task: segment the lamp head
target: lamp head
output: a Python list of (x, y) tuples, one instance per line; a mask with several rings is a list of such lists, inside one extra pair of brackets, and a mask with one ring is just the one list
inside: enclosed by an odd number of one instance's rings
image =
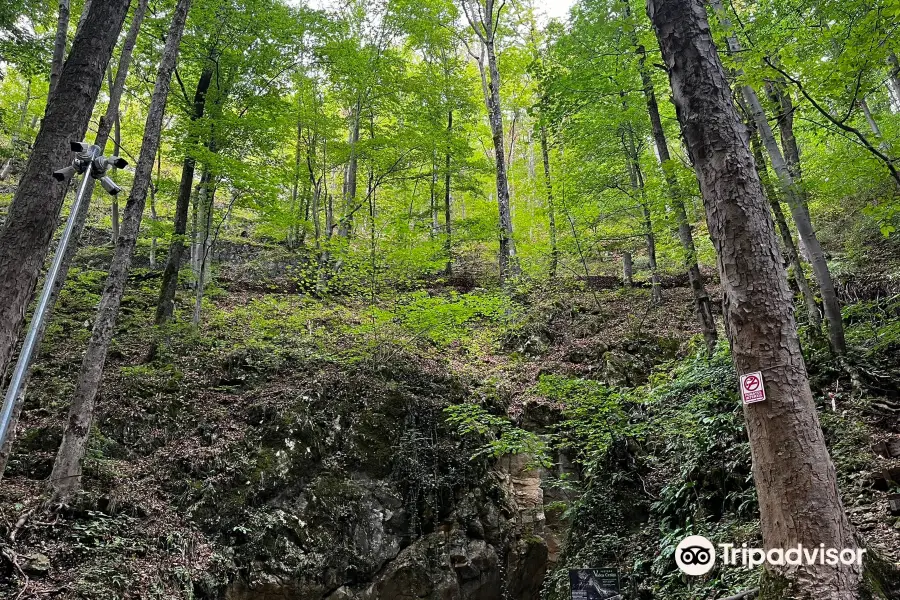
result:
[(99, 178), (99, 180), (101, 185), (105, 191), (114, 196), (121, 192), (121, 188), (111, 179), (107, 176), (103, 176)]
[(58, 170), (53, 173), (53, 177), (55, 180), (60, 182), (64, 181), (75, 174), (76, 170), (75, 167), (70, 165), (70, 166)]

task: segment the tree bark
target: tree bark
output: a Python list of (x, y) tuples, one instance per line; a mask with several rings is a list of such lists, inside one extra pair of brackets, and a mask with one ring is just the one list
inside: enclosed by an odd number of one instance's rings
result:
[(438, 170), (437, 155), (436, 151), (432, 153), (432, 163), (430, 183), (430, 201), (431, 223), (431, 238), (438, 236), (440, 230), (438, 214), (437, 194)]
[(453, 127), (453, 109), (448, 111), (447, 140), (447, 147), (445, 155), (444, 194), (445, 234), (445, 239), (444, 243), (447, 260), (447, 264), (445, 270), (446, 275), (452, 275), (453, 267), (452, 240), (452, 222), (451, 199), (451, 147)]
[(631, 252), (625, 251), (623, 254), (623, 283), (625, 287), (629, 289), (633, 287), (633, 260)]
[[(833, 352), (839, 355), (846, 351), (846, 345), (841, 310), (825, 255), (812, 224), (804, 190), (790, 170), (789, 166), (781, 152), (755, 90), (750, 85), (742, 85), (741, 93), (770, 158), (771, 164), (778, 177), (800, 237), (807, 251), (822, 296), (825, 315), (827, 321), (829, 342)], [(709, 0), (726, 30), (730, 29), (730, 21), (725, 15), (721, 0)], [(742, 51), (739, 42), (733, 34), (728, 34), (727, 39), (730, 53), (736, 54)]]
[(546, 127), (542, 122), (540, 128), (540, 139), (545, 185), (547, 197), (547, 210), (549, 222), (549, 234), (551, 250), (549, 274), (551, 279), (555, 278), (557, 274), (559, 254), (557, 243), (557, 233), (556, 228), (554, 200), (550, 170), (548, 143)]
[[(670, 79), (677, 112), (690, 155), (698, 173), (723, 288), (726, 327), (737, 373), (763, 372), (767, 401), (744, 406), (760, 508), (763, 543), (766, 549), (795, 547), (799, 542), (805, 547), (856, 548), (857, 544), (840, 499), (834, 467), (829, 456), (817, 415), (795, 326), (789, 291), (772, 221), (747, 140), (747, 134), (734, 107), (725, 72), (715, 48), (702, 0), (648, 0), (647, 10), (659, 42)], [(858, 598), (862, 575), (860, 567), (840, 565), (833, 567), (818, 564), (783, 567), (766, 564), (760, 592), (763, 599), (846, 600)]]
[(173, 317), (179, 270), (184, 259), (186, 232), (196, 164), (196, 158), (191, 154), (199, 141), (199, 133), (195, 128), (196, 122), (203, 118), (205, 110), (206, 97), (213, 75), (212, 67), (206, 66), (198, 81), (193, 100), (193, 106), (190, 118), (192, 122), (185, 151), (174, 219), (174, 230), (164, 271), (155, 316), (155, 325), (160, 326), (169, 321)]
[[(94, 142), (104, 153), (110, 134), (111, 124), (118, 114), (118, 109), (124, 89), (126, 76), (130, 66), (133, 51), (147, 4), (147, 0), (141, 0), (136, 8), (120, 54), (115, 80), (110, 87), (110, 96), (106, 111), (98, 124), (98, 129)], [(95, 183), (92, 179), (88, 184), (75, 222), (70, 244), (66, 248), (57, 278), (54, 282), (52, 291), (48, 301), (46, 317), (36, 337), (32, 361), (38, 356), (46, 329), (62, 288), (67, 278), (68, 271), (78, 250), (78, 241), (88, 216), (90, 201)], [(27, 391), (28, 379), (26, 379), (17, 399), (6, 442), (0, 450), (0, 479), (2, 477), (8, 462), (15, 435), (15, 429)]]
[(879, 147), (883, 152), (887, 153), (891, 151), (891, 146), (889, 142), (885, 140), (881, 128), (875, 120), (870, 110), (867, 102), (865, 98), (861, 98), (858, 103), (863, 112), (868, 125), (873, 134), (879, 141)]
[[(117, 196), (113, 195), (111, 199), (111, 242), (114, 246), (119, 236), (120, 224), (119, 206)], [(114, 154), (118, 155), (120, 151), (121, 139), (121, 129), (118, 111), (113, 117), (113, 140)], [(110, 65), (107, 70), (108, 84), (111, 91), (114, 83), (112, 70)]]
[(203, 170), (194, 200), (194, 215), (193, 234), (191, 254), (191, 266), (195, 281), (199, 281), (202, 262), (208, 241), (213, 208), (212, 204), (214, 195), (215, 185), (214, 177), (208, 165), (206, 165)]
[(191, 0), (179, 0), (172, 17), (158, 71), (146, 122), (141, 149), (129, 198), (124, 211), (122, 232), (117, 242), (108, 277), (90, 340), (83, 361), (62, 441), (50, 479), (56, 501), (65, 501), (80, 488), (81, 465), (94, 414), (94, 407), (108, 350), (113, 334), (132, 256), (136, 243), (157, 152), (160, 144), (161, 130), (171, 78), (176, 63), (182, 35)]
[[(156, 193), (159, 187), (161, 176), (161, 163), (162, 155), (161, 150), (158, 150), (157, 155), (156, 169), (157, 169), (155, 182), (150, 188), (150, 216), (152, 221), (155, 222), (159, 219), (156, 208)], [(151, 246), (149, 260), (150, 269), (155, 269), (157, 264), (156, 260), (157, 242), (157, 238), (154, 234), (151, 241)]]
[(201, 319), (202, 301), (206, 284), (208, 280), (208, 260), (213, 241), (211, 236), (214, 211), (214, 202), (216, 190), (216, 180), (207, 169), (202, 178), (201, 187), (195, 200), (199, 206), (199, 216), (196, 245), (197, 249), (197, 264), (195, 274), (195, 302), (192, 320), (193, 327), (198, 327)]
[(349, 139), (350, 153), (349, 161), (347, 165), (344, 189), (344, 214), (340, 221), (338, 229), (338, 235), (343, 238), (348, 238), (352, 232), (353, 222), (352, 215), (356, 208), (355, 206), (358, 186), (357, 182), (358, 176), (358, 145), (360, 133), (360, 113), (361, 105), (358, 100), (354, 108)]
[(52, 95), (57, 85), (65, 58), (68, 30), (70, 18), (70, 0), (59, 0), (58, 17), (51, 66), (48, 95)]
[(893, 112), (900, 112), (900, 62), (894, 52), (890, 52), (887, 58), (889, 69), (889, 73), (887, 81), (888, 88), (893, 101)]
[(499, 262), (501, 283), (517, 276), (519, 272), (515, 248), (510, 208), (510, 197), (504, 146), (504, 137), (499, 89), (499, 73), (494, 46), (493, 33), (491, 33), (486, 44), (488, 67), (490, 78), (488, 84), (491, 101), (488, 108), (495, 153), (496, 179), (500, 225), (500, 241)]
[(784, 80), (774, 82), (767, 82), (766, 87), (767, 93), (771, 98), (776, 110), (775, 116), (784, 152), (784, 156), (788, 170), (794, 179), (798, 181), (802, 178), (802, 172), (800, 160), (800, 150), (793, 131), (794, 111), (793, 102), (789, 94), (784, 91)]
[(71, 162), (70, 140), (83, 140), (94, 104), (98, 95), (105, 70), (127, 11), (128, 0), (95, 0), (82, 30), (74, 39), (68, 61), (64, 64), (55, 93), (51, 96), (31, 154), (9, 209), (5, 225), (0, 232), (0, 373), (5, 372), (58, 220), (67, 184), (58, 182), (52, 176), (53, 172)]

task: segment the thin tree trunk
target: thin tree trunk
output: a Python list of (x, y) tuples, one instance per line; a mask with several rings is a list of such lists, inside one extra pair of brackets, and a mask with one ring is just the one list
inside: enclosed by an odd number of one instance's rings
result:
[(751, 136), (751, 146), (763, 188), (771, 207), (774, 218), (786, 250), (788, 261), (793, 267), (794, 277), (798, 289), (805, 304), (811, 329), (815, 334), (821, 330), (821, 319), (814, 295), (805, 276), (802, 262), (791, 232), (780, 205), (777, 193), (768, 176), (765, 158), (754, 125)]
[(59, 0), (58, 7), (58, 15), (57, 26), (52, 57), (49, 83), (48, 96), (53, 94), (59, 80), (65, 58), (68, 30), (70, 18), (70, 4), (69, 0)]
[(632, 189), (638, 196), (642, 212), (643, 219), (642, 224), (648, 255), (648, 259), (651, 276), (651, 301), (653, 305), (659, 305), (663, 303), (662, 289), (658, 273), (655, 236), (653, 230), (650, 210), (646, 197), (644, 181), (640, 166), (639, 159), (635, 143), (633, 130), (630, 123), (626, 123), (623, 133), (623, 142)]
[(198, 327), (201, 319), (202, 301), (206, 284), (208, 279), (208, 260), (212, 245), (212, 224), (214, 212), (214, 202), (216, 190), (216, 183), (214, 177), (205, 172), (204, 176), (206, 183), (201, 185), (201, 191), (198, 195), (196, 201), (199, 205), (200, 218), (198, 224), (199, 228), (197, 240), (197, 268), (195, 276), (195, 302), (192, 323), (194, 327)]
[[(113, 195), (111, 201), (111, 241), (114, 246), (118, 238), (120, 229), (119, 206), (117, 196)], [(114, 152), (117, 156), (120, 152), (121, 134), (120, 117), (117, 111), (114, 117), (113, 124), (113, 134)], [(111, 90), (113, 86), (113, 76), (111, 66), (107, 69), (108, 83)]]
[(788, 170), (796, 182), (802, 180), (802, 170), (800, 160), (800, 150), (793, 131), (794, 109), (793, 102), (789, 94), (785, 92), (784, 81), (768, 82), (765, 90), (771, 99), (776, 111), (775, 117), (784, 151), (784, 157)]
[(326, 199), (326, 239), (330, 239), (333, 235), (335, 226), (334, 221), (334, 203), (332, 194), (327, 194)]
[(0, 373), (5, 372), (54, 232), (68, 183), (57, 182), (52, 176), (54, 171), (72, 162), (70, 141), (83, 139), (94, 104), (98, 95), (105, 70), (127, 11), (128, 0), (96, 0), (80, 33), (75, 37), (68, 60), (64, 66), (54, 94), (49, 100), (44, 119), (8, 212), (4, 227), (0, 231)]
[(500, 242), (499, 261), (501, 284), (519, 275), (519, 270), (515, 248), (510, 207), (510, 196), (504, 147), (504, 137), (499, 89), (500, 85), (499, 73), (495, 51), (491, 17), (488, 21), (488, 36), (485, 44), (489, 76), (488, 86), (490, 102), (488, 108), (495, 153), (496, 181), (500, 228)]
[(692, 231), (674, 169), (659, 111), (652, 79), (646, 64), (646, 48), (638, 42), (636, 34), (632, 31), (632, 42), (636, 46), (639, 57), (639, 65), (652, 132), (669, 194), (670, 204), (677, 220), (677, 233), (684, 252), (684, 263), (694, 299), (695, 310), (709, 353), (714, 352), (718, 338), (711, 302), (698, 265), (696, 249)]
[[(658, 273), (655, 238), (652, 227), (651, 215), (649, 209), (646, 199), (642, 199), (641, 205), (644, 221), (644, 226), (648, 257), (649, 266), (651, 274), (651, 300), (654, 305), (661, 305), (663, 301), (661, 285)], [(642, 186), (641, 193), (643, 195), (644, 191)]]
[(557, 243), (557, 235), (555, 217), (554, 199), (550, 169), (548, 142), (546, 128), (542, 121), (540, 128), (540, 139), (545, 185), (547, 197), (547, 210), (549, 221), (550, 255), (550, 267), (549, 271), (551, 280), (555, 278), (557, 274), (559, 254)]
[(866, 101), (864, 97), (859, 101), (859, 105), (862, 109), (867, 122), (873, 134), (879, 140), (883, 138), (882, 132), (874, 119)]
[(344, 190), (344, 212), (338, 227), (338, 236), (344, 238), (348, 238), (352, 232), (353, 224), (352, 215), (356, 207), (358, 168), (358, 155), (357, 151), (360, 132), (360, 112), (361, 106), (358, 100), (353, 111), (353, 119), (349, 136), (350, 156), (346, 171)]
[[(151, 219), (154, 223), (158, 221), (158, 216), (156, 208), (156, 195), (161, 179), (161, 163), (162, 153), (160, 148), (157, 153), (157, 171), (155, 183), (150, 188), (150, 213)], [(157, 264), (156, 258), (157, 246), (157, 238), (154, 234), (151, 241), (151, 245), (149, 261), (151, 269), (155, 269)]]
[(802, 262), (791, 232), (782, 210), (777, 193), (768, 176), (765, 158), (759, 140), (755, 127), (753, 125), (751, 135), (751, 146), (763, 189), (771, 207), (774, 218), (786, 250), (788, 261), (793, 266), (794, 279), (806, 307), (807, 315), (813, 335), (817, 337), (820, 333), (822, 321), (814, 295), (806, 278)]
[[(779, 178), (801, 240), (807, 251), (822, 296), (825, 314), (828, 325), (829, 342), (834, 353), (843, 354), (846, 350), (841, 310), (825, 255), (814, 229), (802, 185), (797, 182), (782, 154), (754, 89), (747, 84), (741, 87), (743, 98), (760, 134), (763, 143), (769, 155), (772, 166)], [(730, 22), (725, 14), (721, 0), (709, 0), (726, 30), (730, 30)], [(737, 54), (742, 50), (735, 35), (729, 34), (727, 38), (730, 53)]]
[(142, 145), (129, 198), (125, 208), (122, 233), (117, 242), (108, 277), (88, 347), (84, 357), (62, 441), (50, 479), (56, 501), (65, 501), (80, 488), (81, 464), (94, 415), (94, 407), (108, 350), (113, 334), (132, 256), (136, 243), (156, 155), (160, 144), (161, 131), (172, 73), (175, 67), (182, 35), (191, 0), (179, 0), (174, 12), (161, 59), (145, 127)]
[(633, 260), (631, 252), (625, 251), (623, 254), (623, 282), (625, 287), (629, 289), (633, 287)]
[[(104, 153), (109, 137), (111, 124), (118, 114), (118, 109), (124, 89), (125, 79), (130, 66), (132, 54), (147, 4), (147, 0), (141, 0), (136, 8), (120, 54), (115, 82), (110, 86), (110, 97), (106, 112), (98, 124), (98, 129), (94, 142)], [(90, 201), (95, 183), (92, 179), (88, 184), (74, 224), (70, 244), (66, 247), (57, 277), (53, 284), (46, 311), (46, 317), (36, 337), (32, 358), (32, 363), (39, 354), (40, 348), (46, 329), (71, 265), (78, 250), (78, 242), (88, 216)], [(15, 428), (23, 406), (30, 376), (30, 371), (27, 375), (17, 399), (6, 442), (0, 450), (0, 477), (2, 477), (9, 459), (15, 435)]]
[(900, 62), (894, 52), (890, 52), (887, 58), (889, 69), (888, 77), (886, 82), (892, 99), (893, 111), (895, 113), (900, 112)]
[(440, 230), (438, 217), (437, 194), (438, 169), (437, 160), (437, 153), (433, 150), (432, 157), (432, 163), (430, 185), (430, 201), (431, 223), (431, 237), (433, 238), (437, 236)]
[(214, 186), (213, 176), (208, 165), (203, 170), (194, 200), (193, 231), (191, 250), (191, 266), (195, 281), (199, 280), (202, 260), (209, 233), (207, 224), (211, 217), (212, 209), (212, 201)]
[(196, 160), (192, 154), (199, 140), (199, 133), (195, 128), (196, 122), (203, 118), (205, 110), (206, 96), (209, 89), (213, 73), (212, 68), (208, 66), (201, 73), (194, 96), (191, 118), (191, 128), (188, 136), (179, 187), (174, 220), (174, 230), (163, 275), (155, 318), (155, 325), (160, 326), (169, 321), (173, 317), (179, 270), (184, 257), (188, 217), (190, 208), (196, 164)]
[(318, 134), (310, 134), (310, 142), (307, 148), (306, 165), (307, 163), (308, 177), (312, 188), (311, 209), (311, 218), (313, 223), (316, 249), (321, 250), (321, 227), (319, 215), (321, 196), (326, 174), (325, 171), (325, 148), (323, 139), (323, 168), (321, 176), (317, 177), (317, 170), (315, 166), (315, 157), (317, 150), (317, 146)]
[(452, 275), (453, 269), (452, 238), (451, 184), (451, 148), (453, 125), (453, 109), (448, 111), (448, 121), (447, 132), (448, 138), (445, 159), (444, 188), (445, 237), (444, 245), (447, 258), (447, 264), (445, 270), (446, 275)]
[(885, 140), (882, 131), (871, 112), (865, 98), (863, 98), (859, 101), (859, 105), (863, 112), (869, 127), (873, 134), (879, 141), (879, 147), (885, 153), (890, 152), (891, 146), (889, 142)]
[(302, 103), (301, 96), (298, 92), (298, 109), (296, 127), (295, 152), (295, 157), (293, 179), (291, 194), (291, 219), (289, 223), (287, 235), (287, 245), (290, 250), (297, 248), (297, 242), (300, 227), (296, 220), (298, 214), (297, 210), (299, 197), (299, 186), (301, 175), (303, 130), (302, 111)]
[[(765, 549), (794, 548), (799, 542), (806, 548), (857, 548), (857, 543), (840, 498), (836, 476), (818, 420), (796, 329), (789, 292), (770, 213), (746, 138), (746, 132), (735, 109), (724, 69), (716, 52), (702, 0), (649, 0), (647, 10), (658, 38), (671, 83), (675, 105), (687, 146), (699, 177), (711, 236), (716, 249), (724, 297), (725, 321), (737, 374), (762, 371), (767, 401), (743, 406), (761, 515), (762, 538)], [(817, 565), (781, 566), (766, 564), (761, 584), (761, 599), (848, 600), (858, 598), (862, 575), (860, 567)]]

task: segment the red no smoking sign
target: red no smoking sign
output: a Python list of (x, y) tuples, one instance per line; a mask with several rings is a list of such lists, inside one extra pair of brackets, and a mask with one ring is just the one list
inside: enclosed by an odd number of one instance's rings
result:
[(761, 372), (753, 372), (745, 374), (740, 377), (740, 386), (743, 403), (747, 404), (764, 401), (766, 398), (762, 374)]

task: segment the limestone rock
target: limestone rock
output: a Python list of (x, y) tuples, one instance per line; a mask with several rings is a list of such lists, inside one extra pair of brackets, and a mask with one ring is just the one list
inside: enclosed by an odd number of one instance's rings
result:
[(49, 572), (51, 565), (49, 557), (41, 553), (33, 553), (25, 557), (25, 561), (22, 567), (23, 571), (32, 575), (43, 575)]

